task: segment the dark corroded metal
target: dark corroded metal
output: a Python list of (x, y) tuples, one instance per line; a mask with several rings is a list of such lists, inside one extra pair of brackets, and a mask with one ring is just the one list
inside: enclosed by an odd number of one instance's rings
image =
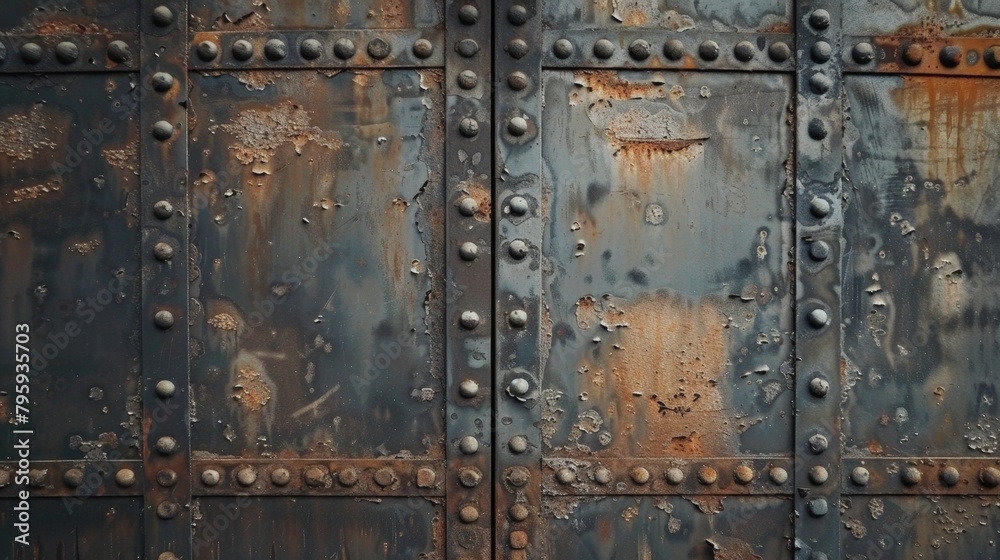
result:
[[(903, 33), (889, 36), (844, 36), (844, 43), (847, 47), (843, 60), (845, 72), (860, 73), (916, 74), (928, 75), (1000, 77), (1000, 37), (989, 38), (971, 37), (939, 37)], [(860, 58), (855, 55), (860, 47), (869, 49), (871, 54)]]
[(0, 63), (0, 74), (28, 73), (93, 72), (112, 72), (135, 71), (138, 67), (139, 36), (135, 31), (79, 34), (78, 28), (63, 23), (62, 27), (54, 25), (48, 34), (13, 34), (0, 36), (0, 52), (9, 53)]

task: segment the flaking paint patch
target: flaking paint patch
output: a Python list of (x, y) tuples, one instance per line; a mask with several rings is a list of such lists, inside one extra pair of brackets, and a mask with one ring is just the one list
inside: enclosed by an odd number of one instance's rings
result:
[(120, 149), (105, 148), (102, 153), (106, 161), (113, 167), (125, 170), (130, 171), (134, 174), (138, 174), (138, 148), (137, 144), (131, 143)]
[(58, 192), (62, 186), (61, 179), (57, 178), (41, 184), (24, 187), (16, 189), (11, 192), (11, 198), (9, 199), (11, 203), (16, 203), (40, 198), (49, 194)]
[(713, 560), (748, 560), (761, 559), (762, 557), (754, 553), (753, 548), (749, 543), (737, 538), (720, 535), (716, 535), (706, 541), (712, 548), (713, 556)]
[(53, 126), (49, 118), (44, 114), (40, 106), (34, 105), (26, 114), (22, 112), (11, 114), (0, 120), (0, 152), (19, 161), (25, 161), (33, 158), (44, 150), (55, 150), (56, 144), (51, 135)]
[(241, 350), (233, 362), (230, 375), (230, 383), (233, 401), (237, 403), (238, 415), (245, 441), (255, 441), (262, 428), (270, 432), (274, 417), (274, 412), (278, 407), (276, 401), (277, 388), (271, 379), (264, 364), (261, 359), (247, 351)]

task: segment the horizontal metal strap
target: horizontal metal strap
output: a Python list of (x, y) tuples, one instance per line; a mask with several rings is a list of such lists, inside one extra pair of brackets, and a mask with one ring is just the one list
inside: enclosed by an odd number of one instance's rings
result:
[(925, 74), (951, 76), (975, 76), (1000, 77), (1000, 38), (945, 37), (937, 38), (896, 36), (844, 36), (843, 56), (845, 73)]
[(134, 32), (56, 35), (52, 34), (8, 34), (0, 35), (0, 74), (28, 73), (97, 72), (118, 72), (135, 71), (138, 67), (138, 34)]
[(20, 468), (17, 461), (0, 461), (0, 498), (17, 497), (21, 491), (27, 490), (32, 498), (39, 497), (72, 497), (84, 499), (94, 496), (142, 496), (142, 462), (137, 460), (116, 460), (104, 459), (61, 461), (45, 461), (32, 459), (26, 470)]
[(994, 495), (1000, 494), (1000, 460), (991, 458), (933, 457), (852, 457), (843, 459), (842, 484), (844, 494), (903, 495), (969, 495), (973, 494)]

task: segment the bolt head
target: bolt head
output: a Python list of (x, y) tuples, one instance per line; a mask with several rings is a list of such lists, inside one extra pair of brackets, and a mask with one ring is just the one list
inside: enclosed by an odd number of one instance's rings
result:
[(218, 45), (210, 41), (201, 41), (197, 48), (197, 55), (202, 61), (209, 62), (217, 58), (219, 51)]
[(21, 45), (20, 50), (21, 57), (25, 63), (31, 64), (35, 64), (41, 61), (43, 56), (43, 51), (41, 46), (36, 43), (28, 42)]
[(152, 129), (152, 135), (158, 140), (165, 141), (171, 138), (174, 132), (174, 128), (172, 124), (166, 121), (163, 120), (155, 122)]
[(528, 245), (524, 240), (516, 239), (509, 244), (508, 251), (511, 257), (517, 260), (520, 260), (524, 258), (528, 255), (529, 251)]
[(755, 477), (755, 473), (753, 469), (746, 465), (739, 465), (733, 472), (734, 479), (740, 484), (746, 485), (751, 483)]
[(174, 83), (174, 79), (171, 74), (164, 72), (156, 72), (151, 79), (151, 84), (154, 90), (162, 93), (170, 90)]
[(479, 123), (474, 118), (466, 117), (460, 121), (459, 127), (459, 131), (461, 135), (467, 138), (472, 138), (478, 135), (479, 131)]
[(286, 468), (282, 467), (278, 467), (271, 472), (270, 477), (273, 484), (277, 486), (286, 486), (291, 480), (291, 472)]
[[(418, 488), (432, 488), (436, 481), (436, 473), (432, 468), (426, 467), (422, 467), (417, 470), (416, 477), (416, 484)], [(461, 470), (460, 472), (460, 481), (461, 479)]]
[(83, 484), (85, 476), (82, 470), (77, 468), (71, 468), (66, 471), (63, 476), (63, 480), (66, 485), (72, 488), (77, 488)]
[(201, 475), (201, 480), (203, 484), (210, 487), (215, 486), (221, 481), (221, 475), (217, 470), (213, 469), (208, 469), (203, 471)]
[(605, 485), (609, 484), (612, 480), (612, 475), (611, 470), (605, 467), (601, 466), (594, 470), (594, 479), (598, 484)]
[(160, 27), (165, 27), (171, 25), (174, 20), (174, 13), (166, 6), (161, 5), (156, 7), (155, 7), (152, 13), (152, 20), (154, 24)]
[(521, 435), (515, 435), (508, 440), (508, 448), (512, 453), (519, 454), (525, 453), (528, 448), (528, 442), (526, 437)]
[(821, 30), (828, 28), (830, 24), (831, 17), (828, 11), (824, 9), (817, 9), (812, 12), (809, 17), (809, 23), (814, 29)]
[(810, 392), (813, 396), (820, 397), (825, 397), (829, 391), (830, 385), (828, 381), (820, 377), (815, 377), (810, 380), (809, 387)]
[(957, 67), (961, 63), (963, 52), (960, 46), (950, 45), (941, 49), (939, 57), (941, 64), (949, 68)]
[(828, 510), (828, 502), (822, 498), (816, 498), (808, 501), (808, 509), (810, 514), (815, 517), (821, 517), (827, 514)]
[(477, 486), (481, 483), (483, 476), (482, 472), (478, 468), (472, 467), (464, 467), (459, 470), (459, 474), (458, 476), (460, 484), (467, 488), (473, 488)]
[(527, 55), (530, 49), (528, 43), (521, 39), (514, 39), (508, 43), (505, 49), (508, 54), (515, 59), (520, 59)]
[(713, 468), (709, 466), (702, 466), (698, 472), (698, 479), (701, 484), (706, 485), (712, 485), (717, 481), (718, 477), (717, 471)]
[(817, 240), (809, 244), (809, 255), (813, 261), (820, 262), (825, 261), (829, 256), (831, 251), (830, 247), (825, 241)]
[(912, 43), (905, 46), (902, 53), (902, 59), (907, 65), (912, 66), (918, 65), (922, 62), (924, 54), (924, 49), (920, 44)]
[(162, 487), (171, 487), (177, 484), (178, 474), (171, 469), (161, 469), (156, 474), (156, 482)]
[(433, 53), (433, 44), (427, 39), (422, 38), (415, 41), (412, 48), (412, 52), (417, 58), (424, 59), (430, 57)]
[(824, 94), (830, 90), (833, 84), (832, 79), (822, 72), (818, 72), (809, 77), (809, 87), (812, 92), (818, 95)]
[(528, 124), (526, 119), (520, 116), (515, 116), (510, 119), (507, 127), (508, 131), (512, 136), (519, 137), (524, 135), (528, 130)]
[(511, 327), (516, 328), (522, 328), (526, 326), (527, 320), (527, 313), (523, 310), (513, 310), (508, 316), (508, 322)]
[(523, 216), (529, 211), (529, 205), (526, 199), (521, 196), (515, 196), (510, 199), (508, 204), (511, 214), (518, 216)]
[(287, 55), (287, 46), (285, 42), (280, 39), (274, 38), (269, 40), (265, 43), (264, 52), (265, 56), (268, 60), (275, 61), (284, 59)]
[(673, 485), (677, 485), (682, 483), (685, 477), (684, 472), (679, 468), (675, 467), (671, 467), (666, 470), (665, 474), (665, 478), (669, 484)]
[(870, 480), (870, 474), (867, 468), (859, 466), (854, 468), (851, 473), (850, 477), (852, 482), (858, 486), (867, 486)]
[(810, 120), (807, 126), (807, 132), (811, 138), (818, 141), (824, 139), (828, 135), (828, 131), (825, 122), (818, 118), (815, 118)]
[(663, 49), (664, 55), (670, 60), (676, 61), (681, 59), (684, 55), (684, 45), (680, 40), (672, 39), (666, 42)]
[(466, 379), (461, 382), (459, 386), (459, 392), (462, 397), (467, 398), (473, 398), (477, 396), (479, 388), (478, 383), (472, 380)]
[(509, 508), (508, 513), (511, 519), (515, 521), (522, 521), (526, 520), (530, 513), (528, 509), (524, 504), (520, 503), (516, 503)]
[(643, 39), (636, 39), (628, 46), (628, 52), (630, 57), (637, 61), (643, 61), (649, 58), (651, 54), (651, 46), (649, 42)]
[(818, 41), (810, 48), (810, 56), (813, 61), (818, 64), (826, 63), (832, 56), (832, 47), (827, 41)]
[(375, 38), (369, 42), (366, 49), (368, 53), (373, 59), (380, 60), (387, 58), (391, 51), (390, 45), (384, 40), (380, 38)]
[(134, 485), (136, 478), (135, 472), (131, 469), (127, 468), (122, 468), (117, 471), (115, 475), (115, 482), (121, 487), (125, 488)]
[(308, 38), (302, 42), (299, 49), (301, 57), (306, 60), (315, 60), (321, 57), (323, 53), (323, 48), (322, 44), (319, 40), (312, 38)]
[(508, 386), (508, 392), (514, 396), (524, 396), (530, 391), (530, 383), (524, 378), (519, 377), (513, 379)]
[(528, 536), (526, 532), (518, 530), (519, 531), (512, 531), (509, 536), (509, 544), (512, 549), (517, 550), (521, 550), (526, 548), (528, 544)]
[(459, 441), (458, 445), (461, 452), (467, 455), (475, 454), (479, 448), (479, 442), (474, 436), (464, 436)]
[(819, 454), (825, 451), (828, 447), (829, 443), (827, 437), (821, 434), (815, 434), (808, 439), (808, 448), (815, 454)]
[(174, 252), (173, 248), (170, 244), (163, 242), (155, 244), (153, 251), (154, 255), (158, 260), (163, 261), (168, 261), (172, 259)]
[(852, 57), (855, 62), (861, 65), (867, 64), (873, 61), (875, 56), (875, 52), (873, 47), (870, 43), (864, 42), (859, 42), (852, 50)]
[(787, 471), (783, 468), (779, 467), (772, 467), (769, 471), (769, 478), (772, 483), (776, 485), (781, 485), (788, 481), (788, 475)]
[(256, 482), (258, 474), (256, 469), (252, 467), (244, 467), (237, 472), (237, 481), (240, 485), (245, 487), (253, 485)]
[(359, 477), (358, 471), (352, 467), (347, 467), (337, 472), (337, 479), (340, 484), (346, 487), (351, 487), (357, 484)]
[(979, 474), (979, 482), (985, 487), (990, 488), (994, 488), (1000, 485), (1000, 469), (993, 467), (986, 467), (981, 470)]
[(478, 509), (472, 505), (466, 505), (461, 508), (459, 512), (459, 516), (460, 520), (464, 523), (472, 523), (478, 520), (480, 516)]
[(159, 398), (164, 399), (172, 397), (175, 393), (176, 388), (174, 383), (169, 380), (160, 380), (156, 385), (155, 389), (156, 393)]
[(376, 483), (381, 487), (388, 487), (398, 480), (397, 479), (394, 470), (388, 467), (384, 467), (379, 469), (375, 472), (373, 477)]
[(329, 488), (332, 484), (332, 479), (328, 476), (328, 471), (325, 467), (317, 466), (311, 466), (304, 471), (303, 476), (306, 485), (312, 487), (324, 487)]
[(463, 242), (459, 249), (459, 254), (461, 259), (465, 261), (471, 261), (475, 260), (478, 254), (478, 247), (475, 243), (469, 242)]
[(903, 468), (900, 473), (901, 482), (908, 486), (913, 486), (920, 483), (922, 476), (921, 471), (916, 466), (910, 465)]
[(459, 9), (458, 18), (460, 22), (466, 25), (473, 25), (477, 23), (480, 16), (478, 8), (475, 6), (470, 4), (466, 4)]
[(816, 308), (808, 313), (807, 318), (809, 325), (815, 329), (820, 329), (828, 325), (830, 321), (829, 315), (825, 309), (821, 308)]
[(516, 487), (524, 487), (530, 480), (531, 476), (529, 471), (525, 467), (519, 466), (515, 466), (509, 470), (506, 478), (510, 484)]
[(525, 24), (530, 18), (530, 14), (524, 5), (518, 4), (513, 4), (508, 11), (508, 21), (515, 26), (520, 26)]
[(171, 312), (164, 310), (159, 310), (154, 316), (154, 324), (159, 328), (165, 330), (171, 328), (174, 324), (174, 318)]
[(181, 507), (176, 502), (164, 501), (157, 504), (156, 513), (159, 518), (166, 520), (176, 517), (181, 512)]
[(771, 60), (776, 63), (781, 63), (787, 61), (791, 56), (791, 49), (785, 42), (775, 42), (770, 45), (768, 49), (768, 55)]
[(458, 209), (461, 214), (468, 217), (474, 216), (479, 209), (478, 202), (474, 199), (470, 197), (464, 197), (459, 203)]
[(455, 49), (462, 57), (469, 58), (473, 57), (479, 52), (480, 48), (479, 44), (473, 39), (466, 38), (457, 43)]
[(170, 552), (164, 552), (159, 555), (158, 554), (157, 560), (179, 560), (177, 556), (174, 553)]
[(76, 44), (68, 41), (57, 43), (55, 50), (55, 54), (58, 61), (64, 64), (70, 64), (76, 61), (79, 57), (79, 49)]
[(458, 85), (463, 89), (468, 90), (475, 88), (478, 84), (478, 76), (473, 70), (464, 70), (458, 75), (457, 80)]
[(564, 485), (568, 485), (576, 482), (576, 473), (572, 469), (563, 467), (557, 470), (556, 474), (556, 478), (559, 483)]
[(709, 40), (701, 43), (698, 49), (699, 56), (704, 60), (709, 61), (714, 61), (719, 57), (720, 51), (719, 45), (714, 41)]
[(816, 465), (812, 467), (809, 471), (808, 475), (811, 482), (816, 485), (821, 485), (827, 482), (829, 476), (829, 472), (825, 467)]
[(642, 485), (646, 484), (650, 479), (650, 472), (645, 468), (640, 466), (638, 467), (634, 467), (630, 472), (630, 477), (635, 484)]
[(512, 90), (519, 91), (525, 89), (529, 83), (527, 75), (519, 71), (515, 71), (508, 75), (508, 80), (507, 78), (508, 85)]
[(553, 45), (553, 54), (560, 59), (566, 59), (573, 55), (574, 49), (573, 44), (568, 39), (562, 38), (555, 41)]
[(609, 59), (615, 52), (615, 46), (610, 40), (602, 38), (595, 42), (593, 49), (594, 56), (603, 60)]
[(961, 478), (959, 471), (955, 467), (947, 466), (939, 471), (939, 480), (945, 485), (950, 487), (954, 486), (960, 482)]
[(995, 70), (1000, 68), (1000, 46), (991, 46), (984, 51), (983, 56), (984, 63), (990, 68)]
[(231, 48), (231, 51), (234, 58), (240, 61), (245, 61), (249, 59), (253, 56), (253, 45), (247, 40), (240, 39), (234, 42)]
[(825, 198), (817, 196), (810, 201), (809, 209), (812, 215), (817, 218), (820, 219), (827, 217), (831, 211), (831, 203)]
[(475, 329), (478, 325), (480, 321), (478, 313), (471, 311), (465, 311), (461, 314), (459, 322), (461, 326), (466, 329), (469, 330)]
[(356, 53), (356, 46), (350, 39), (342, 38), (337, 40), (334, 44), (333, 52), (337, 58), (344, 60), (352, 58)]
[(756, 48), (753, 43), (746, 41), (742, 41), (736, 44), (733, 52), (736, 59), (742, 62), (748, 62), (752, 60), (756, 53)]
[(174, 453), (178, 450), (178, 443), (175, 438), (168, 436), (164, 436), (157, 439), (155, 446), (156, 451), (163, 455), (170, 455)]

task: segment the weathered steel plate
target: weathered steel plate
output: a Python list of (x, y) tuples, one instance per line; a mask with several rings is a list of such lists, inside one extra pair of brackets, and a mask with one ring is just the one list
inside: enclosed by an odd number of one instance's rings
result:
[(708, 1), (686, 0), (666, 4), (652, 0), (603, 0), (592, 2), (580, 2), (576, 0), (549, 0), (543, 3), (543, 15), (546, 26), (559, 29), (593, 27), (605, 27), (612, 36), (616, 28), (629, 27), (659, 28), (676, 31), (695, 29), (706, 31), (738, 31), (785, 32), (790, 29), (793, 2), (789, 0), (712, 0)]
[(296, 0), (283, 2), (279, 5), (272, 5), (253, 0), (190, 0), (191, 32), (214, 30), (224, 31), (278, 29), (358, 29), (369, 28), (390, 29), (435, 27), (443, 21), (443, 3), (439, 0), (367, 0), (363, 2), (354, 2), (347, 0)]
[(65, 500), (56, 498), (35, 499), (30, 502), (30, 548), (14, 542), (14, 500), (3, 499), (0, 504), (0, 557), (15, 560), (61, 560), (67, 558), (103, 558), (126, 559), (142, 558), (143, 544), (142, 526), (143, 522), (142, 501), (137, 499), (101, 498), (87, 500), (71, 511), (67, 509)]

